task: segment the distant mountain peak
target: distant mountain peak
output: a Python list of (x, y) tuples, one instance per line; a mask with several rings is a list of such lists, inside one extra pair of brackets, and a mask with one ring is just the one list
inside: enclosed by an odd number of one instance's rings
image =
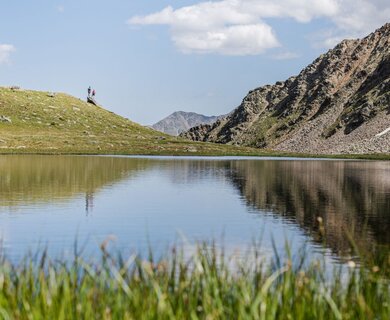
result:
[(171, 135), (176, 136), (183, 132), (188, 130), (193, 127), (202, 124), (210, 124), (216, 121), (223, 116), (207, 116), (193, 112), (175, 111), (170, 115), (151, 126), (154, 129)]

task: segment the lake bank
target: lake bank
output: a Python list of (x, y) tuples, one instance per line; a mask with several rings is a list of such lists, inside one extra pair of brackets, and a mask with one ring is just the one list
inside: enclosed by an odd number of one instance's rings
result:
[(145, 152), (141, 150), (129, 151), (121, 150), (115, 151), (109, 150), (96, 152), (84, 150), (66, 150), (62, 151), (56, 150), (38, 150), (18, 149), (0, 150), (0, 155), (69, 155), (104, 156), (148, 156), (183, 157), (268, 157), (280, 158), (313, 159), (327, 159), (354, 160), (381, 160), (386, 161), (390, 160), (390, 154), (310, 154), (298, 153), (280, 152), (276, 152), (268, 150), (245, 148), (241, 148), (233, 146), (227, 146), (227, 149), (222, 145), (216, 145), (210, 146), (210, 144), (200, 143), (199, 145), (195, 144), (198, 148), (191, 149), (191, 145), (183, 150), (181, 151), (157, 151), (149, 150)]

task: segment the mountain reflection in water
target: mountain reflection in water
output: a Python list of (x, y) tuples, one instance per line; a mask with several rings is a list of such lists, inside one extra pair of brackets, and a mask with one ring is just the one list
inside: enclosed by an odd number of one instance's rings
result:
[(234, 170), (229, 170), (231, 180), (244, 196), (248, 205), (263, 210), (271, 210), (274, 214), (282, 216), (304, 229), (316, 240), (321, 241), (321, 237), (318, 228), (318, 217), (322, 218), (325, 228), (327, 244), (337, 253), (346, 251), (350, 246), (350, 242), (347, 238), (346, 233), (350, 234), (358, 246), (390, 245), (390, 181), (390, 163), (386, 162), (340, 161), (298, 161), (260, 161), (232, 162), (229, 167)]
[[(350, 245), (349, 234), (357, 245), (368, 250), (376, 250), (380, 247), (388, 253), (390, 240), (390, 162), (340, 161), (264, 159), (154, 158), (63, 156), (27, 156), (0, 156), (0, 217), (5, 221), (5, 213), (18, 218), (16, 223), (24, 224), (23, 214), (30, 212), (28, 208), (38, 206), (42, 211), (51, 210), (53, 204), (68, 203), (67, 212), (80, 212), (80, 208), (73, 204), (74, 199), (84, 197), (85, 203), (84, 212), (90, 213), (101, 209), (95, 202), (103, 199), (109, 209), (121, 202), (122, 213), (117, 218), (113, 208), (111, 222), (121, 226), (127, 211), (138, 211), (140, 215), (130, 219), (133, 224), (154, 209), (152, 217), (180, 229), (181, 218), (188, 224), (194, 223), (193, 229), (201, 227), (203, 216), (196, 210), (204, 210), (199, 206), (200, 202), (222, 201), (237, 198), (242, 204), (241, 212), (236, 213), (236, 220), (225, 217), (226, 208), (213, 206), (216, 212), (204, 213), (205, 217), (215, 214), (222, 225), (246, 220), (242, 226), (242, 236), (248, 238), (246, 225), (254, 224), (249, 218), (254, 216), (260, 219), (270, 214), (284, 223), (296, 226), (312, 241), (319, 244), (323, 243), (323, 235), (319, 230), (318, 216), (322, 218), (325, 229), (326, 244), (337, 256), (347, 255)], [(136, 202), (117, 195), (127, 192), (129, 198), (145, 183), (152, 185), (146, 192), (150, 198), (137, 207)], [(153, 207), (153, 201), (163, 191), (167, 197)], [(177, 192), (188, 188), (187, 199), (181, 200)], [(188, 210), (186, 217), (177, 214), (183, 207), (180, 201), (185, 201), (184, 205)], [(162, 214), (170, 209), (178, 215), (173, 218)], [(98, 231), (104, 234), (106, 220), (102, 220)], [(172, 185), (172, 190), (162, 190), (159, 184), (167, 186)], [(157, 241), (164, 234), (160, 229), (161, 234), (155, 235)], [(142, 229), (142, 225), (133, 225), (134, 228)], [(48, 236), (48, 242), (53, 241), (52, 235)], [(215, 194), (210, 195), (210, 190), (215, 190)]]

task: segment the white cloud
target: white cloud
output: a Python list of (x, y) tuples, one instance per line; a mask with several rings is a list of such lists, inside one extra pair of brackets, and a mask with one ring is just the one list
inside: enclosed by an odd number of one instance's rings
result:
[(338, 13), (330, 18), (334, 25), (334, 27), (313, 35), (311, 37), (315, 45), (330, 48), (337, 44), (343, 39), (360, 38), (368, 34), (388, 22), (390, 15), (390, 2), (387, 0), (339, 0), (338, 4), (339, 8)]
[(218, 53), (228, 55), (253, 55), (262, 53), (266, 49), (277, 47), (279, 44), (272, 30), (268, 25), (259, 23), (260, 24), (225, 26), (227, 27), (216, 28), (206, 32), (178, 32), (173, 35), (173, 41), (180, 50), (185, 53)]
[(335, 24), (340, 30), (360, 34), (358, 35), (363, 35), (367, 33), (389, 21), (390, 17), (390, 2), (381, 0), (344, 0), (339, 2), (339, 14), (335, 15), (332, 19)]
[(5, 44), (0, 44), (0, 65), (3, 64), (9, 63), (9, 60), (11, 53), (15, 51), (15, 47), (13, 45)]
[(175, 9), (169, 6), (158, 12), (143, 16), (135, 16), (126, 21), (130, 26), (141, 25), (168, 25), (171, 29), (171, 37), (176, 46), (183, 52), (190, 53), (212, 53), (236, 55), (250, 55), (261, 53), (268, 49), (279, 46), (277, 38), (272, 29), (265, 20), (271, 18), (275, 19), (290, 18), (299, 23), (307, 23), (316, 18), (325, 18), (331, 20), (335, 29), (328, 38), (320, 39), (327, 45), (344, 36), (359, 36), (372, 30), (385, 22), (390, 16), (390, 3), (386, 0), (281, 0), (277, 1), (271, 0), (222, 0), (218, 1), (204, 1), (196, 4)]
[(276, 4), (269, 0), (223, 0), (221, 1), (213, 1), (201, 2), (197, 4), (180, 8), (176, 10), (169, 6), (158, 12), (143, 16), (135, 16), (128, 20), (128, 25), (169, 25), (171, 29), (172, 40), (181, 51), (187, 53), (214, 53), (230, 55), (253, 55), (262, 53), (266, 50), (280, 45), (275, 34), (270, 26), (264, 22), (262, 18), (279, 17), (290, 17), (300, 22), (307, 22), (317, 16), (333, 14), (337, 9), (336, 0), (318, 0), (314, 3), (310, 0), (295, 1), (291, 0), (283, 0)]
[(58, 7), (57, 5), (57, 10), (59, 13), (63, 13), (65, 11), (65, 7), (63, 5), (59, 5)]

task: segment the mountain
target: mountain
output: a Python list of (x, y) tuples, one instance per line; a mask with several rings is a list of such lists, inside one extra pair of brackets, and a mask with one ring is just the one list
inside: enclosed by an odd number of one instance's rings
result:
[(239, 106), (229, 116), (210, 125), (202, 125), (192, 128), (181, 136), (194, 140), (249, 146), (294, 152), (324, 154), (361, 153), (390, 153), (390, 24), (389, 23), (362, 39), (342, 41), (333, 49), (322, 55), (300, 72), (298, 76), (250, 91)]
[(0, 87), (0, 154), (9, 153), (52, 153), (109, 154), (138, 154), (193, 155), (208, 155), (261, 154), (256, 150), (222, 145), (198, 143), (170, 136), (135, 123), (114, 113), (66, 94), (27, 90), (16, 87)]
[(224, 116), (207, 116), (191, 112), (177, 111), (158, 122), (151, 127), (154, 129), (163, 132), (170, 135), (176, 136), (183, 132), (188, 130), (193, 127), (197, 126), (201, 124), (211, 124)]

